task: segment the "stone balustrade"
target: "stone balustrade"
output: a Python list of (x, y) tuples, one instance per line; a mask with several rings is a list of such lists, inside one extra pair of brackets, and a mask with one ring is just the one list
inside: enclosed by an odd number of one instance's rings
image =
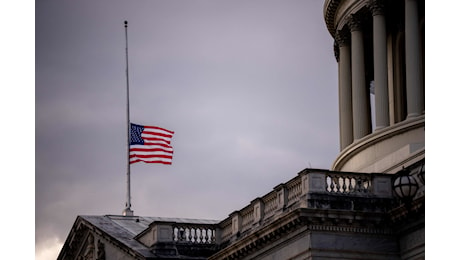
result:
[(212, 244), (216, 242), (216, 227), (213, 225), (189, 224), (187, 223), (175, 223), (172, 226), (173, 235), (172, 233), (172, 240), (175, 242), (180, 242), (196, 244)]
[(251, 229), (252, 226), (254, 222), (254, 212), (253, 207), (249, 206), (246, 207), (240, 211), (241, 218), (242, 220), (242, 224), (241, 229), (244, 231)]
[(265, 218), (268, 218), (275, 214), (275, 210), (276, 210), (278, 206), (277, 195), (275, 191), (273, 192), (272, 192), (263, 197), (262, 200), (264, 204), (264, 214)]
[(218, 230), (221, 230), (218, 240), (222, 243), (226, 243), (234, 241), (243, 236), (277, 219), (278, 216), (298, 208), (311, 208), (320, 207), (324, 208), (324, 201), (321, 201), (321, 206), (313, 201), (318, 200), (324, 200), (324, 198), (334, 198), (338, 196), (338, 201), (345, 195), (354, 197), (359, 201), (371, 198), (380, 199), (389, 199), (393, 198), (392, 182), (392, 175), (387, 174), (367, 173), (358, 173), (338, 172), (323, 170), (307, 169), (302, 171), (294, 178), (285, 183), (278, 185), (269, 193), (252, 201), (249, 205), (238, 211), (233, 212), (229, 217), (218, 224)]
[(216, 241), (217, 237), (217, 221), (207, 220), (174, 219), (177, 221), (166, 220), (164, 221), (155, 221), (150, 224), (149, 227), (136, 236), (135, 239), (146, 246), (151, 247), (155, 245), (167, 243), (172, 244), (214, 245), (219, 241)]
[(288, 206), (294, 203), (299, 200), (301, 195), (302, 195), (302, 178), (301, 178), (298, 177), (293, 179), (286, 184), (287, 194), (287, 204)]
[[(201, 222), (197, 220), (193, 222), (167, 222), (157, 221), (153, 223), (138, 237), (139, 241), (149, 246), (159, 242), (177, 244), (216, 245), (228, 244), (269, 224), (280, 216), (298, 208), (327, 208), (344, 209), (333, 205), (356, 205), (364, 202), (370, 198), (373, 204), (377, 199), (393, 199), (392, 180), (392, 175), (385, 174), (353, 173), (311, 169), (305, 169), (292, 179), (275, 187), (272, 191), (261, 197), (256, 198), (247, 206), (230, 214), (229, 217), (219, 222)], [(361, 206), (360, 209), (376, 210), (375, 205), (367, 208)], [(350, 199), (354, 200), (355, 204)]]
[(326, 190), (331, 193), (349, 194), (358, 193), (367, 193), (371, 191), (371, 176), (358, 174), (347, 173), (343, 174), (334, 173), (330, 173), (326, 175)]

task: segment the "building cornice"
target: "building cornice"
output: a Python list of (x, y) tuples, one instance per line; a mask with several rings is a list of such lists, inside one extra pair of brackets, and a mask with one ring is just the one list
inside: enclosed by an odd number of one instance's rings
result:
[(225, 259), (240, 259), (260, 250), (267, 245), (276, 241), (282, 240), (281, 238), (290, 235), (294, 232), (307, 231), (309, 232), (318, 231), (344, 233), (354, 233), (392, 235), (392, 229), (385, 223), (386, 219), (384, 212), (362, 212), (346, 210), (323, 209), (313, 208), (298, 208), (285, 214), (270, 224), (243, 237), (223, 248), (220, 251), (209, 258), (210, 260)]
[(335, 15), (341, 0), (326, 0), (324, 6), (324, 17), (328, 31), (334, 38), (335, 32)]

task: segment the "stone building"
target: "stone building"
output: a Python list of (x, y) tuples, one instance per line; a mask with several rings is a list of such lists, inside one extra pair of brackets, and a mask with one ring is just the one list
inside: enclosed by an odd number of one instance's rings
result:
[[(327, 28), (334, 39), (334, 52), (338, 63), (339, 75), (340, 153), (329, 169), (305, 169), (286, 182), (278, 185), (266, 194), (253, 200), (250, 204), (229, 214), (223, 221), (131, 216), (78, 216), (57, 259), (269, 259), (425, 259), (425, 208), (424, 67), (424, 1), (412, 0), (326, 0), (324, 4), (324, 17)], [(375, 98), (375, 109), (371, 109), (370, 98)], [(371, 117), (375, 117), (375, 129), (371, 123)]]

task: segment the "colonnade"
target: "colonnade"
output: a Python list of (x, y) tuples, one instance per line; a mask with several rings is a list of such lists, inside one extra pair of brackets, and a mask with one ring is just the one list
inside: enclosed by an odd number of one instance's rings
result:
[[(339, 49), (339, 106), (341, 150), (372, 132), (371, 121), (371, 114), (365, 74), (365, 50), (363, 34), (363, 22), (359, 14), (351, 14), (346, 18), (346, 26), (336, 31), (335, 39)], [(388, 73), (388, 61), (387, 24), (384, 10), (386, 1), (376, 0), (369, 0), (366, 5), (372, 16), (373, 69), (375, 94), (375, 115), (376, 131), (390, 126), (389, 87), (388, 78), (393, 76)], [(423, 110), (423, 94), (420, 65), (420, 38), (418, 24), (419, 19), (418, 14), (417, 0), (405, 0), (404, 24), (405, 28), (405, 66), (407, 119), (421, 115)]]

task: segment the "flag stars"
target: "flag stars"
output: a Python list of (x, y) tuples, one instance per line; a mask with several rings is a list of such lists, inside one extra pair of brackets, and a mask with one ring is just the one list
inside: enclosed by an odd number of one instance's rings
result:
[(144, 140), (142, 139), (141, 135), (144, 129), (144, 127), (139, 125), (133, 124), (129, 124), (131, 125), (130, 138), (130, 143), (131, 145), (136, 144), (144, 144)]

